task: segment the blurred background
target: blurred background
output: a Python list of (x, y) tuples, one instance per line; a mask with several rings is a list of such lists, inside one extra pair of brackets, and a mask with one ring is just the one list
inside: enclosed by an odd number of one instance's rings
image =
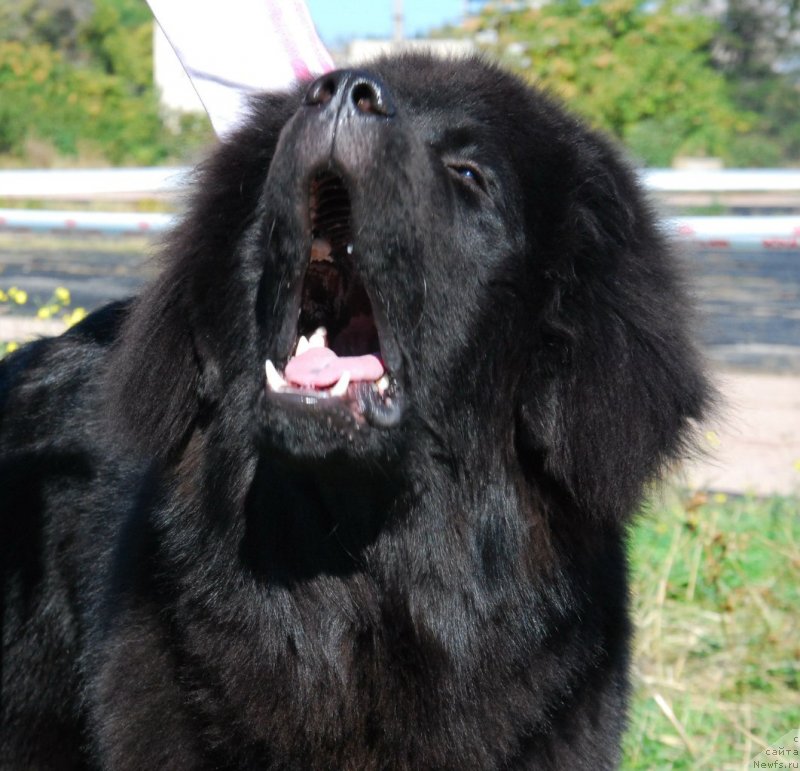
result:
[[(386, 0), (375, 2), (312, 0), (307, 3), (322, 38), (340, 64), (362, 57), (380, 42), (435, 40), (437, 45), (485, 50), (534, 81), (558, 93), (594, 124), (622, 139), (641, 164), (666, 168), (686, 158), (705, 158), (732, 167), (790, 167), (800, 154), (798, 10), (792, 0), (645, 0), (497, 2), (458, 0)], [(210, 139), (207, 123), (196, 101), (182, 96), (175, 80), (174, 60), (155, 30), (150, 12), (144, 0), (1, 0), (0, 5), (0, 161), (3, 166), (49, 166), (148, 165), (191, 161)]]
[[(624, 768), (743, 768), (776, 743), (800, 725), (800, 498), (800, 0), (552, 0), (479, 2), (475, 0), (307, 0), (320, 36), (339, 65), (356, 64), (386, 50), (423, 47), (453, 57), (481, 51), (564, 100), (589, 123), (622, 141), (684, 257), (699, 307), (698, 329), (722, 395), (718, 413), (699, 431), (702, 452), (651, 495), (648, 517), (631, 532), (638, 628), (636, 699)], [(0, 356), (40, 334), (56, 334), (108, 300), (130, 295), (154, 272), (158, 238), (181, 205), (186, 172), (217, 140), (187, 76), (143, 0), (0, 0)]]

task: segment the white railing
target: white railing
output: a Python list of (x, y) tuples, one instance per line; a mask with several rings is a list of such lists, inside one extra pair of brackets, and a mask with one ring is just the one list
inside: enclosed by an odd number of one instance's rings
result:
[(184, 167), (165, 167), (161, 168), (143, 168), (44, 170), (0, 170), (0, 199), (20, 199), (74, 201), (105, 199), (122, 200), (137, 200), (151, 198), (173, 197), (183, 187), (192, 170)]
[(646, 169), (641, 172), (641, 176), (646, 186), (656, 192), (674, 193), (679, 192), (710, 192), (714, 193), (731, 192), (800, 192), (800, 169), (731, 169), (709, 170)]
[[(186, 185), (190, 175), (189, 168), (167, 168), (88, 170), (28, 170), (0, 171), (0, 199), (72, 201), (108, 200), (173, 199)], [(681, 217), (664, 220), (664, 227), (671, 234), (695, 247), (717, 249), (765, 249), (800, 250), (800, 215), (794, 216), (747, 216)], [(641, 173), (644, 184), (656, 194), (693, 193), (800, 193), (800, 170), (724, 170), (714, 171), (646, 170)], [(157, 233), (168, 229), (174, 221), (174, 214), (150, 213), (34, 210), (18, 208), (0, 209), (0, 229), (43, 231), (86, 231), (108, 233)]]
[[(92, 200), (100, 198), (112, 198), (126, 200), (172, 196), (183, 187), (191, 174), (191, 169), (186, 167), (160, 167), (156, 168), (139, 168), (52, 170), (0, 170), (0, 199), (73, 200)], [(694, 192), (800, 192), (800, 169), (744, 169), (698, 170), (646, 169), (640, 173), (646, 187), (657, 193)]]

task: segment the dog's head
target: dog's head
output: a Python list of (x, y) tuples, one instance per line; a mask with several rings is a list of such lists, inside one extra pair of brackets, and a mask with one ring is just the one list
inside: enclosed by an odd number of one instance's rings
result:
[(167, 245), (169, 263), (160, 279), (141, 296), (128, 320), (111, 372), (114, 396), (126, 426), (153, 452), (172, 458), (195, 429), (252, 443), (255, 452), (280, 452), (302, 462), (392, 463), (413, 450), (471, 468), (491, 457), (557, 483), (585, 508), (603, 514), (629, 510), (646, 479), (679, 450), (689, 420), (701, 414), (707, 390), (687, 333), (687, 307), (671, 256), (628, 168), (607, 142), (517, 79), (482, 61), (444, 61), (418, 56), (382, 60), (365, 69), (335, 71), (292, 93), (256, 100), (248, 125), (221, 147), (202, 170), (192, 208)]

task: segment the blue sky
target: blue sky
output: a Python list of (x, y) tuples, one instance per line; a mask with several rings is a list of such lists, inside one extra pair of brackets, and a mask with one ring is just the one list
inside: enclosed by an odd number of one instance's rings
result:
[[(392, 37), (394, 0), (307, 0), (307, 4), (322, 39), (329, 46), (334, 46), (355, 37)], [(406, 37), (412, 37), (434, 27), (458, 20), (464, 11), (465, 0), (403, 0)]]

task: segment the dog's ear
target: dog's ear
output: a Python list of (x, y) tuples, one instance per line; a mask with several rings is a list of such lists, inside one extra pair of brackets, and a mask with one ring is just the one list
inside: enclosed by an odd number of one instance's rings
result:
[(541, 333), (519, 411), (522, 443), (546, 474), (557, 480), (590, 516), (618, 519), (630, 514), (640, 501), (644, 485), (687, 450), (696, 423), (708, 407), (712, 395), (691, 335), (692, 306), (672, 247), (660, 230), (631, 169), (602, 138), (591, 135), (583, 146), (564, 147), (560, 157), (551, 157), (552, 170), (530, 228), (535, 228), (539, 280), (529, 296), (530, 322)]
[(255, 296), (256, 286), (245, 287), (239, 246), (247, 229), (251, 227), (281, 129), (300, 102), (299, 90), (291, 93), (259, 96), (251, 103), (251, 115), (244, 127), (227, 139), (197, 171), (187, 212), (162, 245), (164, 267), (159, 277), (142, 291), (131, 307), (110, 360), (104, 394), (106, 411), (115, 426), (142, 452), (157, 457), (166, 457), (183, 444), (196, 422), (220, 395), (224, 351), (245, 346), (246, 330), (233, 329), (236, 320), (253, 325), (255, 318), (244, 318), (245, 294)]
[(186, 293), (187, 287), (168, 273), (147, 288), (146, 292), (133, 302), (112, 355), (106, 377), (104, 393), (106, 413), (118, 435), (124, 436), (135, 449), (149, 455), (167, 457), (175, 449), (182, 445), (199, 414), (205, 373), (203, 369), (204, 364), (196, 346), (191, 323), (191, 313)]

